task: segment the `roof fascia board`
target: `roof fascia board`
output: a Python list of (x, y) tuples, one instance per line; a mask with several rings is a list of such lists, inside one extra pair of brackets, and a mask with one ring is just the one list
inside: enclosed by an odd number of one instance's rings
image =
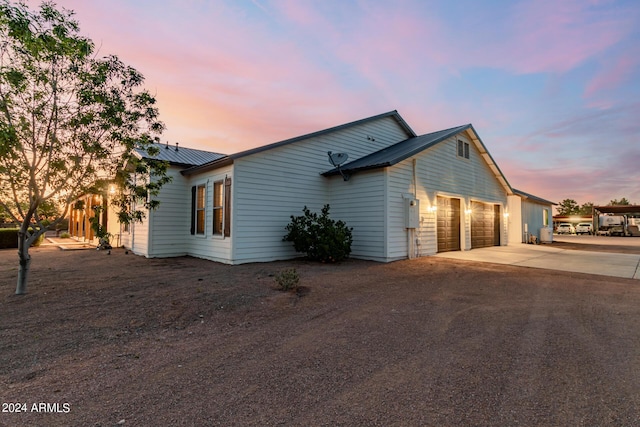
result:
[(471, 139), (476, 147), (480, 152), (481, 155), (492, 171), (497, 179), (505, 189), (508, 195), (513, 195), (514, 193), (511, 186), (497, 164), (476, 132), (472, 124), (469, 124), (463, 132), (466, 131), (467, 136)]
[(202, 165), (196, 166), (191, 167), (180, 172), (182, 175), (187, 176), (210, 171), (225, 166), (230, 165), (234, 163), (234, 159), (230, 156), (226, 156), (219, 159), (206, 163)]
[(529, 199), (532, 201), (547, 205), (557, 205), (557, 203), (532, 195), (520, 190), (513, 188), (512, 188), (515, 195), (519, 196), (523, 199)]

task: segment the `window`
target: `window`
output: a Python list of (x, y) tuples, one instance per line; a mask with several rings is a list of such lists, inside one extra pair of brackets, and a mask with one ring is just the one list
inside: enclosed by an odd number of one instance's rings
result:
[(549, 213), (548, 209), (543, 209), (543, 226), (548, 227), (549, 225)]
[(206, 196), (205, 198), (206, 190), (206, 185), (202, 184), (197, 186), (196, 196), (195, 217), (195, 234), (205, 234), (205, 216)]
[(467, 159), (469, 159), (470, 153), (470, 148), (469, 143), (458, 139), (457, 144), (458, 142), (457, 149), (457, 154), (459, 157), (463, 157)]
[(213, 235), (223, 235), (224, 224), (223, 222), (224, 216), (223, 201), (224, 181), (218, 181), (214, 183), (213, 190)]

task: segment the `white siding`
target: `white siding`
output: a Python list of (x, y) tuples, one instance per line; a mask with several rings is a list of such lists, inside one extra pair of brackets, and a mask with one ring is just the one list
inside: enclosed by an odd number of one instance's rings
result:
[[(540, 241), (541, 234), (540, 229), (545, 226), (543, 221), (544, 216), (543, 211), (548, 209), (548, 215), (549, 221), (551, 221), (552, 213), (552, 205), (546, 205), (526, 199), (522, 199), (522, 219), (523, 237), (524, 235), (525, 224), (529, 234), (535, 236)], [(549, 227), (551, 224), (547, 224)]]
[(348, 226), (353, 228), (353, 239), (351, 256), (355, 258), (382, 261), (386, 261), (385, 234), (385, 217), (386, 213), (385, 202), (385, 174), (383, 170), (358, 173), (351, 177), (347, 182), (340, 177), (332, 177), (330, 189), (331, 217), (345, 221)]
[(168, 257), (186, 255), (187, 251), (186, 242), (190, 227), (190, 219), (188, 213), (190, 209), (190, 190), (187, 179), (180, 174), (180, 169), (171, 166), (166, 173), (172, 177), (172, 182), (165, 184), (160, 191), (158, 198), (160, 205), (150, 213), (149, 219), (152, 226), (152, 232), (149, 238), (149, 257)]
[[(235, 189), (236, 183), (234, 177), (234, 166), (227, 166), (222, 168), (191, 177), (185, 188), (184, 192), (187, 202), (184, 208), (183, 216), (187, 219), (183, 235), (186, 243), (186, 250), (188, 255), (225, 263), (232, 263), (232, 244), (235, 233), (234, 227), (236, 222), (233, 213), (235, 209), (237, 193)], [(215, 182), (220, 181), (224, 181), (225, 177), (232, 177), (231, 192), (232, 216), (230, 237), (225, 237), (221, 235), (213, 235), (213, 187)], [(205, 231), (204, 235), (190, 235), (191, 215), (191, 186), (196, 186), (202, 184), (206, 184), (205, 213)]]
[(508, 210), (509, 214), (508, 223), (508, 244), (522, 243), (525, 242), (522, 209), (523, 199), (517, 195), (508, 196)]
[(145, 219), (141, 222), (131, 222), (130, 227), (129, 244), (128, 248), (132, 250), (135, 254), (147, 257), (149, 256), (148, 248), (149, 228), (149, 212), (141, 206), (134, 206), (133, 209), (137, 209), (145, 212)]
[[(235, 232), (233, 256), (234, 263), (287, 259), (297, 256), (290, 242), (281, 242), (291, 215), (301, 215), (303, 206), (308, 206), (313, 211), (320, 211), (323, 205), (330, 202), (330, 184), (332, 180), (319, 175), (332, 168), (328, 161), (327, 151), (348, 153), (351, 161), (407, 138), (406, 134), (393, 118), (386, 118), (350, 127), (244, 157), (235, 161)], [(339, 215), (331, 214), (333, 219), (341, 219)], [(343, 207), (340, 214), (349, 210)]]
[[(437, 212), (430, 211), (428, 207), (437, 205), (437, 195), (461, 199), (461, 249), (470, 249), (470, 217), (463, 212), (472, 200), (506, 206), (507, 196), (505, 189), (499, 182), (474, 145), (465, 135), (460, 134), (455, 137), (443, 141), (415, 156), (417, 186), (416, 195), (420, 202), (420, 228), (416, 230), (416, 238), (420, 240), (419, 256), (435, 254), (437, 250), (436, 220)], [(413, 157), (390, 167), (388, 173), (388, 199), (389, 213), (387, 218), (388, 236), (388, 260), (407, 258), (408, 232), (404, 225), (404, 203), (402, 197), (403, 193), (414, 193), (413, 178)], [(470, 143), (470, 159), (457, 157), (457, 142), (458, 138)], [(503, 229), (501, 243), (507, 240)]]

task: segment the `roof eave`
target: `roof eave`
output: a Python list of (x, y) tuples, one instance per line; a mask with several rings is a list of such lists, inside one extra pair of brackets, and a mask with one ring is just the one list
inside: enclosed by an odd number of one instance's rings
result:
[(499, 181), (506, 191), (508, 195), (513, 195), (514, 193), (513, 189), (502, 172), (482, 141), (475, 130), (472, 124), (468, 124), (462, 131), (467, 133), (467, 134), (474, 144), (498, 181)]
[(193, 175), (197, 173), (201, 173), (206, 172), (217, 169), (221, 167), (229, 165), (234, 163), (234, 158), (231, 156), (225, 156), (225, 157), (200, 165), (191, 167), (180, 172), (182, 175), (187, 176)]

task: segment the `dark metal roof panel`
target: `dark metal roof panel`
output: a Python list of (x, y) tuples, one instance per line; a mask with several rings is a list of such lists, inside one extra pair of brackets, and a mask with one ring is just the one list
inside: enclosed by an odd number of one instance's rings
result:
[(530, 194), (520, 190), (513, 188), (514, 193), (519, 196), (544, 204), (557, 205), (557, 203), (553, 202), (547, 200)]
[(178, 147), (165, 144), (152, 144), (153, 146), (158, 148), (159, 152), (156, 156), (151, 156), (144, 150), (140, 149), (136, 149), (139, 155), (145, 158), (155, 159), (169, 162), (170, 164), (184, 166), (198, 166), (225, 157), (224, 154), (178, 146)]
[(635, 215), (640, 215), (640, 205), (610, 205), (606, 206), (595, 206), (592, 208), (600, 213), (622, 214)]
[[(465, 125), (410, 138), (363, 157), (341, 166), (340, 169), (346, 173), (352, 173), (357, 171), (377, 168), (391, 166), (416, 154), (471, 127), (471, 124)], [(338, 168), (335, 168), (321, 174), (327, 176), (339, 174)]]

